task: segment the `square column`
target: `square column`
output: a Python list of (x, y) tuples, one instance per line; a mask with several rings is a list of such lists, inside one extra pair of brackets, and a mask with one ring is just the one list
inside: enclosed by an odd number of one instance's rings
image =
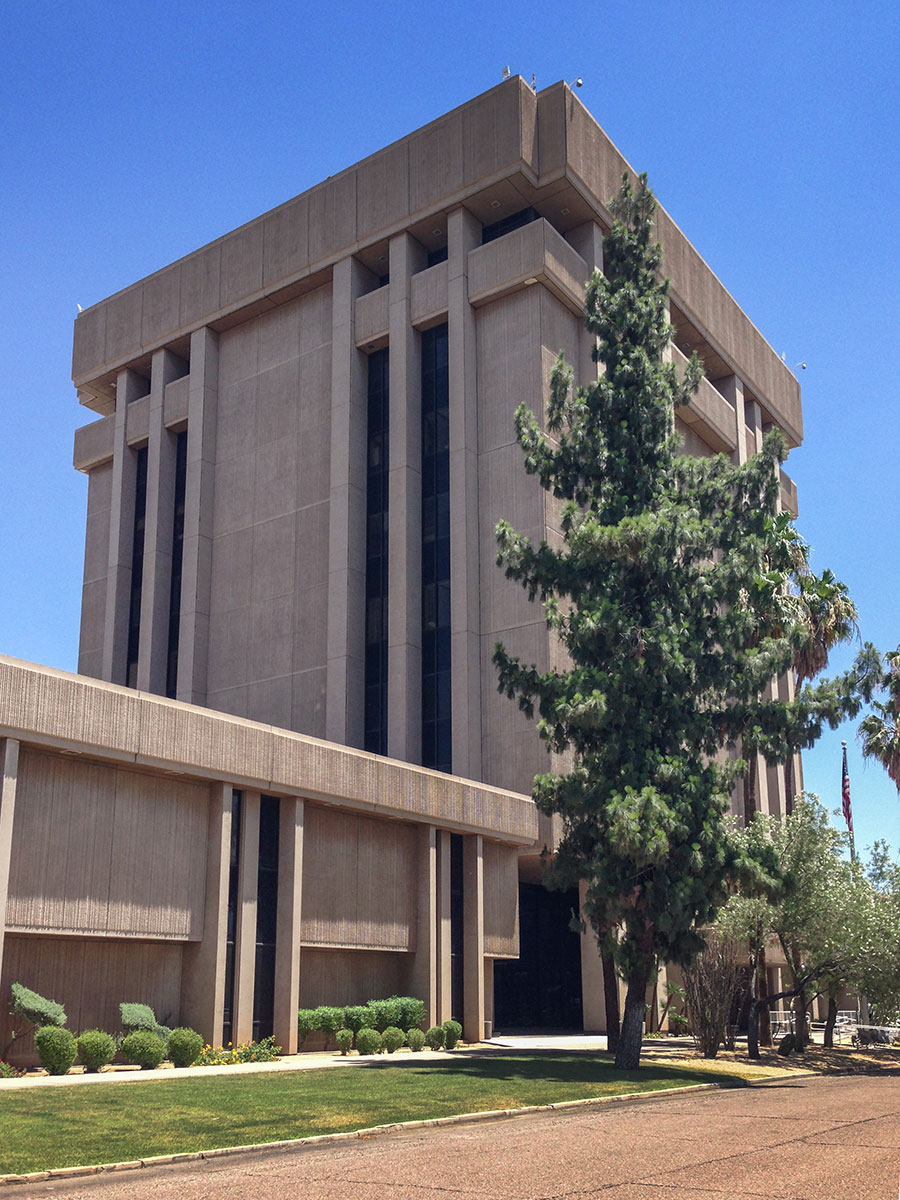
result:
[(2, 973), (3, 951), (6, 922), (6, 914), (16, 791), (19, 743), (12, 739), (1, 739), (0, 744), (0, 814), (0, 973)]
[(332, 341), (331, 430), (326, 702), (326, 739), (359, 748), (363, 747), (364, 735), (366, 516), (367, 357), (355, 347), (355, 302), (375, 277), (351, 257), (334, 264), (332, 280)]
[(436, 901), (437, 905), (436, 922), (437, 939), (436, 954), (437, 1012), (435, 1023), (440, 1023), (453, 1018), (452, 1005), (452, 947), (451, 906), (451, 834), (441, 830), (438, 834), (436, 862), (437, 870)]
[(462, 1022), (464, 1040), (471, 1043), (481, 1041), (484, 1036), (485, 1014), (484, 914), (483, 841), (482, 835), (465, 835), (463, 842), (464, 936), (464, 1010)]
[(122, 684), (126, 681), (130, 603), (131, 595), (136, 475), (136, 451), (127, 444), (127, 419), (129, 403), (146, 393), (146, 379), (130, 369), (124, 369), (117, 376), (113, 440), (113, 459), (106, 603), (102, 665), (102, 680)]
[[(571, 230), (565, 235), (568, 242), (584, 260), (587, 268), (587, 278), (590, 278), (595, 270), (603, 272), (603, 231), (595, 221), (591, 220)], [(573, 365), (577, 368), (576, 385), (587, 386), (596, 381), (599, 375), (599, 364), (594, 360), (593, 353), (597, 343), (597, 338), (589, 333), (582, 323), (579, 334), (578, 363)]]
[(389, 334), (390, 413), (389, 418), (388, 659), (388, 755), (414, 764), (421, 760), (421, 643), (422, 639), (421, 558), (422, 537), (421, 532), (421, 365), (420, 338), (410, 323), (410, 276), (425, 266), (427, 257), (423, 247), (407, 233), (401, 233), (390, 241)]
[(426, 1021), (428, 1026), (438, 1022), (438, 883), (437, 860), (437, 832), (433, 826), (420, 825), (417, 831), (417, 911), (416, 940), (409, 979), (409, 993), (422, 1000), (426, 1008)]
[(465, 208), (457, 208), (448, 216), (448, 309), (450, 526), (451, 561), (454, 565), (450, 599), (451, 611), (451, 693), (454, 718), (452, 728), (452, 761), (454, 773), (473, 779), (481, 778), (481, 666), (480, 565), (478, 519), (478, 431), (476, 339), (475, 314), (468, 301), (468, 253), (481, 243), (481, 225)]
[(174, 518), (176, 459), (176, 436), (165, 427), (163, 410), (166, 384), (185, 373), (185, 362), (164, 348), (152, 355), (147, 473), (147, 489), (140, 638), (137, 680), (138, 689), (164, 696), (166, 689)]
[(177, 700), (202, 705), (206, 704), (210, 595), (210, 580), (215, 480), (217, 395), (218, 391), (218, 338), (210, 328), (202, 328), (192, 333), (188, 401), (188, 430), (181, 601), (177, 685)]
[(298, 1044), (297, 1012), (299, 1007), (300, 957), (304, 806), (304, 800), (291, 797), (282, 797), (279, 802), (279, 846), (273, 1030), (275, 1041), (287, 1055), (296, 1053)]
[(737, 375), (732, 375), (726, 378), (717, 380), (716, 387), (734, 408), (735, 416), (735, 448), (730, 456), (735, 465), (745, 463), (748, 457), (743, 382)]
[(243, 798), (239, 860), (238, 893), (237, 897), (234, 964), (234, 993), (232, 1027), (232, 1041), (236, 1044), (249, 1042), (252, 1038), (257, 924), (257, 907), (259, 864), (260, 792), (244, 791)]
[(232, 813), (232, 787), (228, 784), (213, 784), (210, 789), (204, 913), (202, 941), (190, 943), (184, 950), (182, 970), (182, 1021), (202, 1034), (209, 1044), (217, 1045), (222, 1037), (224, 1014), (228, 895)]

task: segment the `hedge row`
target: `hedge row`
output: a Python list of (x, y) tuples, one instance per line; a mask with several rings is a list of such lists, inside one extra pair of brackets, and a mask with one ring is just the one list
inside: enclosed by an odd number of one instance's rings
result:
[(124, 1002), (120, 1005), (122, 1033), (114, 1035), (99, 1029), (86, 1030), (77, 1037), (66, 1027), (67, 1017), (62, 1005), (47, 999), (18, 983), (14, 983), (11, 990), (13, 1015), (37, 1028), (34, 1034), (35, 1047), (41, 1064), (51, 1075), (65, 1075), (78, 1059), (89, 1073), (111, 1063), (118, 1051), (129, 1062), (146, 1069), (156, 1068), (166, 1057), (177, 1067), (187, 1067), (197, 1059), (203, 1049), (203, 1037), (194, 1030), (184, 1027), (169, 1029), (158, 1022), (151, 1008), (140, 1003)]
[(298, 1013), (298, 1044), (301, 1048), (309, 1035), (318, 1032), (325, 1034), (326, 1050), (332, 1038), (344, 1055), (355, 1046), (363, 1055), (384, 1051), (393, 1052), (405, 1044), (414, 1050), (421, 1050), (426, 1043), (431, 1049), (454, 1048), (460, 1040), (462, 1029), (458, 1022), (451, 1020), (422, 1032), (425, 1017), (425, 1004), (417, 998), (394, 996), (386, 999), (370, 1000), (367, 1004), (343, 1007), (323, 1006), (313, 1009), (300, 1009)]

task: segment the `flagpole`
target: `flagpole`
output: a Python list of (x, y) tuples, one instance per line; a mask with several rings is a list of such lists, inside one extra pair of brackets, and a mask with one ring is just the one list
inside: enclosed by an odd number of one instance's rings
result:
[(856, 862), (856, 857), (851, 805), (849, 777), (847, 762), (846, 740), (842, 740), (842, 808), (844, 817), (847, 824), (849, 833), (851, 862)]

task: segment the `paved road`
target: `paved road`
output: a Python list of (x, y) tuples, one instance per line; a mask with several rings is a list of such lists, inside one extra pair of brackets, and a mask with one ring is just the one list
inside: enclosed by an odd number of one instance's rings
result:
[(65, 1182), (3, 1188), (0, 1200), (50, 1196), (57, 1200), (204, 1200), (219, 1196), (234, 1200), (475, 1200), (572, 1200), (592, 1196), (605, 1200), (708, 1200), (764, 1196), (768, 1200), (896, 1200), (900, 1183), (900, 1077), (819, 1077), (786, 1081), (759, 1088), (697, 1094), (631, 1105), (397, 1134), (310, 1150), (235, 1157)]

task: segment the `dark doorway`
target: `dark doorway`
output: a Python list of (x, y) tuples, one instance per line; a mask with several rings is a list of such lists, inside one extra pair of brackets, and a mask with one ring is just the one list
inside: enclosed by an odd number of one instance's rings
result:
[(582, 1007), (580, 936), (569, 928), (570, 917), (579, 910), (578, 891), (552, 892), (537, 884), (519, 883), (520, 957), (516, 960), (496, 960), (494, 967), (494, 1032), (532, 1028), (581, 1030), (583, 1026)]

